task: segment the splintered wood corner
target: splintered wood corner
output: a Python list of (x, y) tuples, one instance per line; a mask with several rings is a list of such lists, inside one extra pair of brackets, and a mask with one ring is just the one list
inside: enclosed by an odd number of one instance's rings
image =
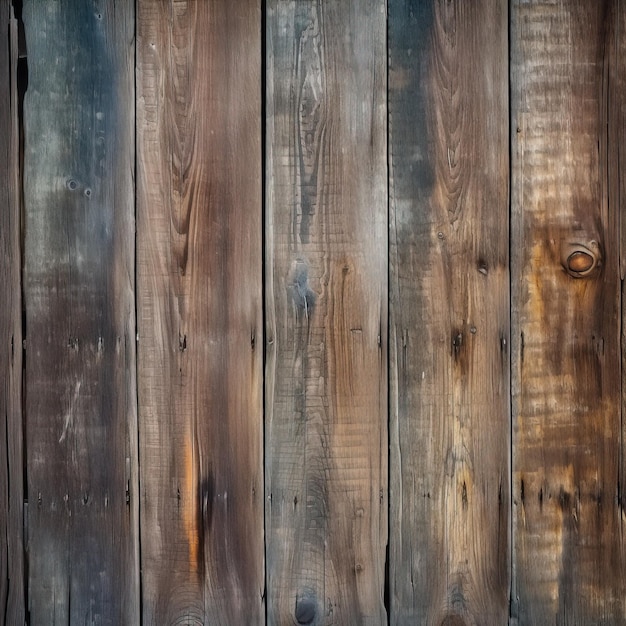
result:
[(0, 0), (0, 267), (0, 415), (0, 623), (20, 624), (384, 626), (626, 624), (624, 377), (625, 182), (622, 151), (626, 141), (626, 8), (617, 0), (90, 0)]

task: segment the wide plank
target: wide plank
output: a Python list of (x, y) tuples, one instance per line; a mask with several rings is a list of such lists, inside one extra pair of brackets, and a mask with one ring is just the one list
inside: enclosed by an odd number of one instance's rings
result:
[(142, 599), (144, 624), (260, 624), (264, 622), (262, 414), (262, 359), (263, 351), (262, 296), (261, 8), (259, 0), (167, 1), (139, 0), (137, 7), (138, 265), (138, 366), (141, 479)]
[(0, 620), (7, 624), (23, 624), (25, 619), (24, 549), (23, 542), (23, 454), (22, 409), (22, 341), (20, 185), (19, 162), (19, 128), (17, 72), (18, 60), (17, 24), (9, 0), (0, 0), (0, 31), (6, 35), (0, 48), (0, 85), (4, 86), (0, 94), (0, 208), (0, 280), (5, 289), (0, 307), (0, 406), (3, 434), (0, 438), (0, 563)]
[(624, 136), (624, 6), (616, 0), (570, 0), (559, 2), (515, 0), (512, 5), (511, 36), (512, 177), (513, 359), (513, 423), (514, 575), (512, 617), (519, 624), (617, 624), (626, 621), (626, 586), (620, 472), (623, 450), (621, 415), (620, 294), (621, 286), (619, 244), (622, 182), (619, 139)]
[(390, 563), (390, 624), (506, 624), (508, 616), (509, 566), (509, 457), (510, 448), (508, 158), (508, 9), (506, 0), (447, 1), (389, 0), (390, 217)]
[(267, 5), (266, 51), (267, 104), (265, 260), (266, 266), (266, 535), (268, 624), (386, 624), (384, 595), (387, 524), (387, 227), (385, 2), (381, 0), (319, 1), (270, 0)]
[(60, 2), (53, 0), (24, 0), (23, 13), (28, 59), (28, 85), (24, 105), (25, 146), (24, 150), (25, 244), (24, 291), (26, 318), (25, 389), (28, 520), (28, 585), (31, 624), (137, 624), (139, 617), (137, 442), (135, 366), (134, 244), (134, 14), (133, 3), (98, 0), (90, 2)]

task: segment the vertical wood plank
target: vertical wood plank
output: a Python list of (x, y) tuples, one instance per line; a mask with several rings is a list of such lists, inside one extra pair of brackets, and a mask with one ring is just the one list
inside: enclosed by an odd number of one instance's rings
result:
[(138, 4), (138, 309), (143, 602), (145, 624), (259, 624), (264, 622), (262, 418), (262, 343), (261, 16), (259, 0), (166, 1), (140, 0)]
[(139, 621), (137, 446), (135, 361), (134, 250), (134, 121), (133, 116), (134, 18), (133, 3), (108, 0), (75, 3), (50, 0), (25, 0), (23, 11), (28, 59), (29, 81), (24, 106), (25, 143), (24, 166), (25, 210), (26, 406), (30, 619), (32, 624), (133, 624)]
[(21, 251), (18, 106), (17, 77), (18, 52), (17, 47), (17, 23), (12, 14), (8, 0), (1, 0), (0, 5), (0, 31), (4, 36), (0, 50), (0, 85), (4, 86), (0, 94), (0, 208), (0, 280), (5, 289), (0, 307), (0, 380), (2, 384), (0, 395), (0, 407), (4, 432), (0, 438), (0, 487), (2, 512), (0, 516), (0, 622), (7, 624), (23, 624), (25, 620), (24, 553), (23, 540), (23, 475), (22, 386)]
[(508, 120), (508, 14), (506, 1), (419, 1), (389, 0), (390, 213), (390, 317), (391, 455), (390, 592), (392, 624), (505, 624), (508, 618), (510, 401), (509, 397)]
[(266, 350), (266, 509), (268, 624), (386, 624), (384, 601), (385, 549), (387, 526), (387, 300), (386, 105), (385, 4), (384, 0), (328, 1), (270, 0), (267, 11), (267, 77)]
[(626, 585), (619, 466), (622, 457), (620, 375), (620, 273), (619, 242), (621, 173), (619, 137), (623, 137), (624, 6), (616, 0), (551, 2), (514, 0), (512, 7), (512, 167), (513, 255), (514, 395), (514, 552), (515, 558), (514, 615), (521, 624), (615, 624), (626, 620)]

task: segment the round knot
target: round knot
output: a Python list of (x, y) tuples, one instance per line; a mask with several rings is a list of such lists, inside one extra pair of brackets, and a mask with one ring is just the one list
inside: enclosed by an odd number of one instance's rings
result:
[(592, 240), (584, 243), (573, 241), (566, 242), (562, 245), (561, 252), (561, 263), (566, 272), (573, 278), (580, 278), (585, 277), (591, 274), (601, 266), (601, 256), (598, 244), (595, 240)]

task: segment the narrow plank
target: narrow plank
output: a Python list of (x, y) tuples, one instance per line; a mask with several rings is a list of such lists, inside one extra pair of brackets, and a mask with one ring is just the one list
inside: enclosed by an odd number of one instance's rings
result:
[(449, 2), (389, 0), (390, 213), (390, 385), (391, 389), (390, 476), (390, 599), (392, 624), (506, 624), (508, 617), (509, 561), (509, 501), (510, 434), (508, 200), (508, 10), (506, 1)]
[(141, 507), (143, 618), (144, 624), (259, 624), (264, 622), (262, 414), (262, 344), (261, 17), (259, 0), (173, 1), (139, 0), (138, 7), (138, 284), (140, 447), (142, 496)]
[(384, 594), (387, 521), (387, 303), (386, 102), (385, 5), (384, 0), (328, 1), (270, 0), (267, 14), (266, 325), (266, 511), (268, 624), (386, 624)]
[(139, 617), (137, 438), (135, 366), (134, 252), (133, 170), (134, 166), (134, 18), (133, 3), (97, 0), (88, 3), (25, 0), (23, 10), (28, 58), (28, 87), (24, 104), (25, 146), (24, 150), (25, 242), (24, 292), (26, 316), (25, 390), (27, 483), (29, 503), (29, 594), (30, 624), (136, 624)]
[(0, 395), (0, 410), (2, 414), (4, 434), (0, 438), (0, 486), (2, 515), (0, 515), (0, 621), (5, 624), (23, 624), (25, 620), (24, 553), (23, 538), (22, 366), (20, 201), (17, 66), (18, 61), (17, 38), (17, 22), (12, 13), (9, 0), (2, 0), (0, 4), (0, 32), (7, 34), (0, 49), (0, 85), (5, 86), (0, 93), (0, 206), (4, 207), (0, 214), (0, 280), (6, 288), (0, 308), (0, 339), (2, 347), (0, 362), (0, 379), (3, 383)]
[(624, 9), (617, 0), (548, 2), (516, 0), (512, 6), (512, 115), (513, 315), (513, 380), (514, 434), (513, 474), (515, 574), (513, 616), (520, 624), (614, 624), (626, 621), (626, 578), (619, 476), (622, 448), (621, 431), (619, 202), (620, 196), (619, 136), (623, 136), (624, 93), (618, 86), (623, 85)]

